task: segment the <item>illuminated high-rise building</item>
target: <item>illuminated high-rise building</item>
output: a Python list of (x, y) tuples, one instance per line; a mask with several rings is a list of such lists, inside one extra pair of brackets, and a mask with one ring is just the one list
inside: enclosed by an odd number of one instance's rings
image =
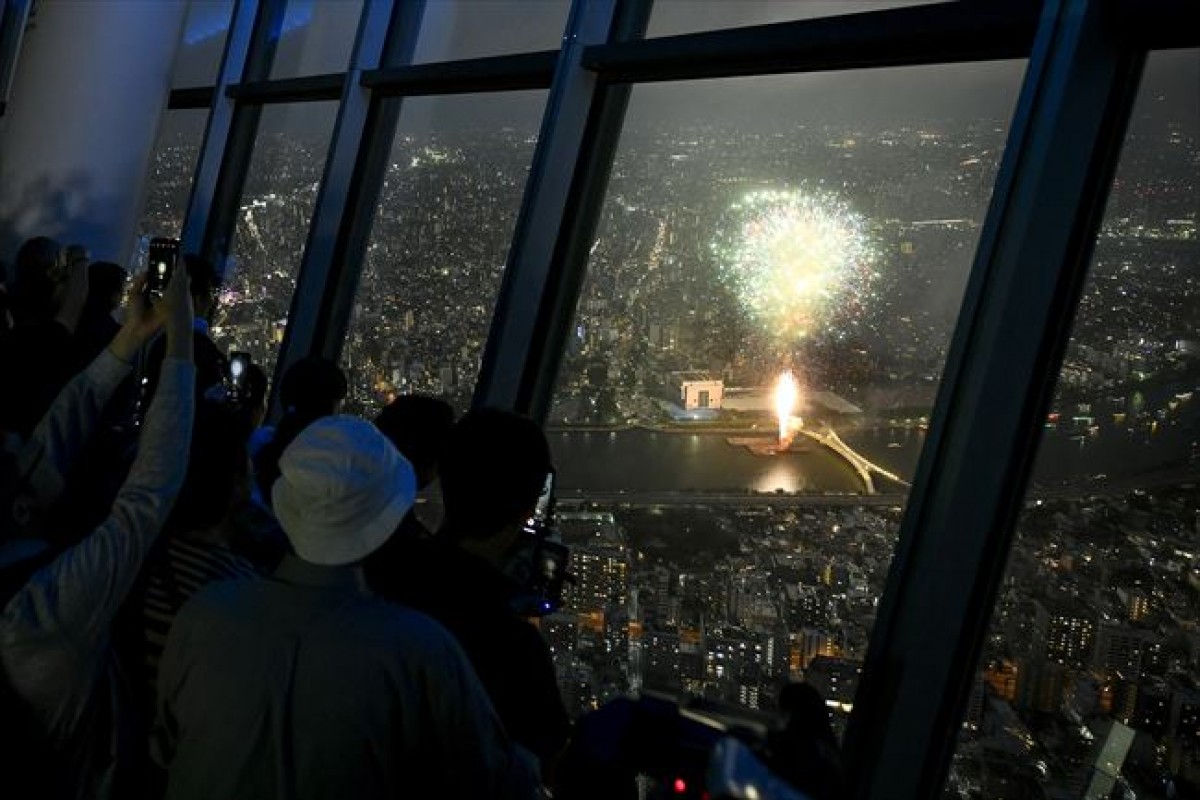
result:
[(1092, 658), (1096, 627), (1094, 613), (1081, 607), (1053, 604), (1047, 607), (1037, 603), (1036, 631), (1037, 641), (1044, 649), (1044, 657), (1049, 661), (1076, 669), (1084, 669)]

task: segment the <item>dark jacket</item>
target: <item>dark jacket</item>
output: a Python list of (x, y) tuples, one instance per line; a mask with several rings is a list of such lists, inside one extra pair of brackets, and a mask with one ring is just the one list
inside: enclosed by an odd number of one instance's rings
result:
[(0, 394), (0, 431), (16, 432), (22, 439), (27, 439), (62, 389), (76, 372), (75, 343), (70, 332), (59, 322), (51, 320), (44, 322), (19, 326), (0, 336), (0, 383), (5, 388)]
[(367, 576), (373, 590), (387, 598), (429, 614), (451, 631), (462, 645), (477, 672), (511, 738), (537, 755), (544, 765), (550, 764), (566, 745), (570, 722), (558, 689), (555, 672), (547, 644), (533, 624), (513, 612), (510, 605), (519, 587), (483, 560), (437, 538), (425, 540), (392, 536), (391, 559), (385, 571), (377, 563)]

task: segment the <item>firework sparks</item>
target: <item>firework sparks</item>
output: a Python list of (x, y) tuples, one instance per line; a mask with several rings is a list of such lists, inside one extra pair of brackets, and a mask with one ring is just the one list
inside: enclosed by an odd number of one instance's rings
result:
[(870, 289), (876, 255), (866, 231), (865, 220), (842, 201), (830, 195), (799, 189), (773, 190), (753, 190), (730, 208), (729, 222), (714, 246), (722, 279), (733, 290), (745, 310), (780, 346), (818, 334), (835, 335), (856, 324)]
[(776, 384), (774, 395), (776, 412), (779, 426), (779, 444), (785, 448), (790, 442), (792, 431), (791, 427), (792, 415), (797, 405), (799, 394), (798, 382), (792, 372), (788, 370), (781, 374)]

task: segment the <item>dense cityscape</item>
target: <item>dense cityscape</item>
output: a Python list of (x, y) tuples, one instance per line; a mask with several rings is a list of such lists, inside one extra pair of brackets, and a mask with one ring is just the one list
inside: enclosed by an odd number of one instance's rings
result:
[[(752, 398), (784, 368), (795, 369), (808, 396), (829, 398), (804, 412), (911, 479), (1004, 144), (1005, 124), (975, 121), (865, 130), (830, 126), (763, 135), (722, 129), (628, 131), (619, 150), (549, 422), (551, 434), (583, 429), (618, 438), (631, 430), (722, 439), (732, 430), (760, 433), (774, 424)], [(1200, 512), (1195, 393), (1200, 383), (1200, 209), (1200, 142), (1181, 126), (1135, 125), (1129, 133), (1027, 501), (945, 792), (955, 798), (1200, 797)], [(682, 476), (680, 503), (640, 503), (635, 485), (624, 502), (591, 502), (585, 485), (571, 485), (570, 450), (555, 441), (566, 497), (559, 520), (577, 578), (564, 610), (542, 621), (568, 707), (581, 713), (624, 691), (640, 690), (699, 696), (749, 716), (771, 713), (781, 683), (803, 677), (823, 691), (840, 730), (845, 724), (900, 526), (905, 494), (896, 484), (857, 498), (839, 494), (756, 496), (734, 475), (728, 488), (744, 500), (720, 504), (688, 493)], [(343, 358), (352, 386), (352, 410), (369, 414), (396, 393), (442, 394), (461, 410), (469, 404), (535, 140), (531, 130), (496, 129), (396, 138)], [(836, 197), (862, 219), (870, 275), (846, 315), (786, 346), (754, 325), (723, 273), (721, 242), (743, 222), (730, 211), (748, 192), (766, 190)], [(271, 365), (283, 329), (328, 141), (272, 134), (260, 137), (231, 251), (235, 267), (213, 330), (219, 342)], [(178, 231), (198, 141), (186, 137), (159, 146), (145, 233)], [(685, 385), (695, 377), (746, 403), (701, 403), (704, 414), (689, 416)], [(621, 441), (616, 438), (611, 469), (621, 470)]]

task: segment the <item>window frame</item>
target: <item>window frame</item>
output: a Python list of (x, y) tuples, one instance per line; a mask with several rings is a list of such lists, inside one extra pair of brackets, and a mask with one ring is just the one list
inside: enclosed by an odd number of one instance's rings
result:
[[(1036, 450), (1140, 75), (1147, 51), (1200, 46), (1189, 0), (1021, 0), (1011, 4), (949, 3), (644, 39), (653, 0), (574, 0), (562, 50), (411, 64), (425, 0), (385, 0), (366, 4), (363, 20), (389, 18), (385, 34), (360, 28), (347, 72), (269, 81), (274, 46), (268, 33), (284, 12), (285, 0), (239, 0), (216, 85), (172, 90), (168, 108), (212, 107), (184, 226), (185, 247), (219, 259), (229, 240), (263, 104), (340, 99), (340, 107), (278, 368), (308, 354), (340, 354), (399, 107), (385, 98), (546, 88), (551, 90), (477, 384), (476, 403), (506, 407), (545, 418), (580, 290), (631, 86), (651, 82), (1029, 58), (1025, 82), (959, 319), (871, 641), (846, 743), (847, 773), (855, 776), (854, 797), (935, 796), (944, 782)], [(1016, 348), (1004, 340), (1005, 326), (1015, 320), (1015, 296), (1032, 297), (1037, 314)], [(1053, 254), (1050, 262), (1019, 258), (1035, 249)], [(1078, 100), (1101, 98), (1099, 109), (1079, 112)], [(3, 80), (7, 38), (0, 36), (0, 88)], [(1026, 217), (1032, 208), (1048, 214), (1040, 227)], [(14, 2), (10, 0), (2, 22), (7, 32)]]

